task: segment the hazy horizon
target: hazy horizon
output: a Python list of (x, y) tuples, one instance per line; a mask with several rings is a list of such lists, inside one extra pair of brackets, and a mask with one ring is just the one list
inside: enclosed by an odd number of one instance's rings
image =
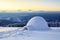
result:
[(33, 10), (33, 11), (37, 10), (41, 10), (50, 11), (60, 11), (60, 0), (0, 0), (0, 11), (15, 11), (20, 10), (24, 11)]

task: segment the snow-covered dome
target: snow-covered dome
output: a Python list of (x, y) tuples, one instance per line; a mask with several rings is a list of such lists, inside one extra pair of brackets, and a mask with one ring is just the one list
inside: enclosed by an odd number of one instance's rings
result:
[(48, 24), (47, 23), (44, 18), (40, 17), (41, 16), (38, 16), (31, 18), (31, 20), (29, 20), (29, 21), (25, 27), (27, 27), (28, 30), (49, 30)]

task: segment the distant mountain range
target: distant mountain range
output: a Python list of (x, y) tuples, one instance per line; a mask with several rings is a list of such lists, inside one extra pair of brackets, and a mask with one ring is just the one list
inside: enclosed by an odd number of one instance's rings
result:
[(36, 16), (40, 16), (44, 18), (45, 18), (45, 19), (47, 22), (54, 21), (58, 20), (60, 23), (60, 11), (27, 11), (29, 12), (25, 11), (23, 12), (0, 12), (0, 26), (6, 25), (14, 23), (27, 23), (29, 19), (30, 20), (32, 17)]
[(38, 10), (34, 11), (30, 10), (32, 11), (17, 11), (13, 12), (5, 11), (1, 11), (0, 13), (27, 13), (25, 12), (30, 13), (32, 12), (33, 13), (37, 12), (35, 13), (43, 13), (48, 12), (52, 12), (57, 13), (55, 12), (60, 12), (60, 11), (48, 11)]

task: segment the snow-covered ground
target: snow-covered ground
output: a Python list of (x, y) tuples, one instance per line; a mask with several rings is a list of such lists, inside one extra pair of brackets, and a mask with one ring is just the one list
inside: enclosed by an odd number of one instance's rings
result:
[[(12, 27), (11, 31), (9, 26), (9, 28), (6, 28), (4, 29), (4, 28), (0, 28), (2, 30), (3, 29), (4, 31), (0, 31), (0, 40), (60, 40), (60, 27), (57, 28), (56, 26), (56, 28), (54, 27), (49, 28), (47, 22), (41, 17), (35, 17), (31, 19), (27, 24), (27, 25), (22, 28), (14, 28)], [(6, 29), (7, 29), (9, 31), (6, 31)]]
[[(3, 32), (0, 32), (0, 40), (60, 40), (60, 31), (57, 30), (60, 30), (59, 28), (55, 28), (51, 27), (52, 30), (47, 31), (49, 30), (45, 31), (32, 31), (20, 30), (20, 28), (14, 29), (16, 30), (11, 30)], [(8, 29), (11, 27), (7, 28)], [(14, 27), (13, 26), (13, 28), (14, 28)], [(4, 29), (4, 28), (3, 27), (3, 29)], [(1, 31), (1, 30), (0, 29), (0, 31)]]
[(15, 30), (19, 27), (0, 27), (0, 32), (7, 31)]

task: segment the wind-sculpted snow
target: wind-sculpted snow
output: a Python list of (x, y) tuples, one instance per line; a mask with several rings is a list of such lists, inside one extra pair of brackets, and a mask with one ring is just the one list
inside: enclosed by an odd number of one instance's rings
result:
[(37, 17), (34, 17), (30, 20), (29, 21), (26, 26), (29, 30), (49, 30), (48, 24), (45, 20), (45, 19), (39, 16), (35, 16)]

